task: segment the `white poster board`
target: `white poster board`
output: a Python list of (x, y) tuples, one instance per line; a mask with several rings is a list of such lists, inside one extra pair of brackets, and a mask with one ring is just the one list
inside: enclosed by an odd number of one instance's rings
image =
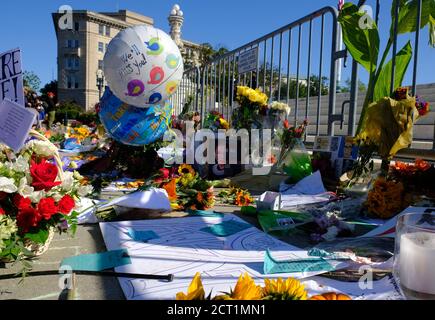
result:
[(17, 152), (22, 148), (35, 119), (35, 114), (28, 108), (24, 108), (20, 105), (5, 98), (0, 104), (0, 142), (4, 143)]
[(255, 48), (248, 50), (244, 52), (239, 55), (238, 64), (238, 70), (239, 74), (241, 74), (249, 72), (254, 71), (257, 69), (258, 56), (258, 47), (255, 47)]
[(4, 100), (4, 99), (8, 99), (24, 107), (23, 75), (21, 61), (21, 52), (19, 48), (14, 49), (0, 54), (0, 102)]
[[(141, 279), (118, 278), (121, 286), (127, 299), (132, 300), (175, 299), (176, 293), (181, 291), (185, 292), (196, 272), (200, 272), (207, 295), (212, 290), (214, 295), (222, 291), (227, 292), (234, 287), (240, 275), (247, 272), (253, 277), (258, 284), (263, 284), (264, 278), (292, 277), (303, 278), (322, 273), (322, 271), (313, 271), (267, 275), (263, 274), (263, 265), (266, 249), (270, 250), (275, 258), (281, 260), (303, 258), (308, 258), (307, 251), (295, 247), (266, 234), (253, 226), (226, 237), (220, 237), (201, 231), (202, 228), (222, 222), (232, 221), (246, 223), (235, 215), (226, 214), (222, 217), (195, 217), (99, 223), (107, 250), (127, 249), (133, 264), (121, 266), (114, 269), (118, 272), (156, 274), (162, 275), (173, 274), (174, 280), (169, 282)], [(130, 228), (136, 231), (154, 231), (160, 238), (142, 242), (134, 241), (128, 234)]]

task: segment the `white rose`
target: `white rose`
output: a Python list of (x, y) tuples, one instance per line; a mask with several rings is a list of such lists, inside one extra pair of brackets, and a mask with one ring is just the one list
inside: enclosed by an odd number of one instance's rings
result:
[(12, 179), (4, 177), (0, 177), (0, 192), (11, 193), (13, 193), (17, 191), (18, 189), (16, 185), (15, 186), (15, 181)]
[(36, 140), (32, 140), (26, 144), (26, 149), (30, 149), (37, 154), (46, 157), (54, 155), (57, 151), (57, 148), (52, 144), (48, 142)]
[(93, 191), (93, 187), (91, 185), (88, 185), (84, 186), (80, 186), (78, 189), (78, 194), (80, 197), (84, 197), (91, 193)]
[(61, 184), (61, 188), (66, 191), (70, 191), (72, 189), (74, 181), (73, 173), (67, 171), (67, 172), (64, 173), (63, 179)]

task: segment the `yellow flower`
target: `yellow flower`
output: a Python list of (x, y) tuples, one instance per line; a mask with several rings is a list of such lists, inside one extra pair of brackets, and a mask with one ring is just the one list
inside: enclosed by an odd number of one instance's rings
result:
[(264, 299), (269, 300), (307, 300), (307, 293), (303, 285), (297, 280), (293, 278), (289, 278), (284, 281), (281, 277), (276, 280), (265, 279), (265, 286), (263, 289), (263, 293)]
[(188, 288), (187, 294), (180, 292), (176, 294), (176, 300), (205, 300), (205, 293), (201, 279), (200, 272), (196, 273), (191, 283)]
[(262, 288), (255, 284), (254, 280), (250, 277), (248, 273), (244, 273), (246, 274), (240, 276), (236, 285), (233, 292), (229, 295), (228, 299), (239, 300), (260, 300), (262, 297)]
[(185, 173), (187, 174), (183, 174), (179, 179), (180, 184), (181, 183), (183, 187), (189, 186), (191, 183), (195, 178), (196, 174), (189, 173)]
[(221, 124), (222, 128), (227, 129), (229, 129), (229, 124), (225, 119), (221, 118), (219, 118), (220, 126)]
[(178, 171), (179, 174), (182, 175), (190, 173), (190, 174), (195, 175), (195, 171), (191, 165), (185, 164), (183, 164), (179, 166)]

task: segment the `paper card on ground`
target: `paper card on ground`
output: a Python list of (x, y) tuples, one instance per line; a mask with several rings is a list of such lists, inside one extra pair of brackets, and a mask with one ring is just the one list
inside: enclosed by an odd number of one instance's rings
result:
[(93, 254), (87, 254), (69, 257), (62, 260), (61, 266), (68, 266), (72, 268), (72, 270), (83, 271), (101, 271), (129, 264), (131, 264), (131, 260), (126, 249), (119, 249), (121, 250), (116, 250)]
[(150, 230), (146, 230), (142, 231), (143, 230), (138, 230), (131, 228), (128, 229), (128, 234), (133, 240), (138, 241), (146, 241), (156, 239), (160, 238), (159, 237), (154, 231)]
[(210, 217), (223, 217), (224, 214), (219, 212), (212, 211), (206, 210), (187, 210), (189, 216), (193, 216)]
[(35, 119), (35, 114), (28, 109), (23, 107), (18, 104), (7, 99), (5, 99), (0, 104), (0, 141), (8, 146), (16, 152), (20, 151), (23, 146)]
[(230, 236), (241, 231), (252, 227), (252, 225), (246, 223), (235, 221), (231, 220), (233, 221), (225, 221), (221, 223), (215, 224), (211, 226), (200, 229), (200, 231), (207, 232), (219, 237), (225, 237)]
[(0, 102), (4, 100), (4, 99), (8, 99), (17, 103), (22, 107), (24, 107), (23, 72), (22, 74), (21, 57), (21, 52), (19, 48), (17, 48), (0, 54)]
[[(153, 280), (126, 278), (118, 278), (120, 284), (127, 299), (135, 300), (150, 299), (174, 299), (177, 292), (186, 291), (192, 279), (198, 271), (201, 275), (206, 293), (228, 292), (236, 283), (241, 274), (248, 273), (258, 285), (263, 285), (265, 278), (274, 279), (292, 277), (300, 279), (323, 273), (322, 271), (315, 271), (265, 275), (263, 269), (265, 251), (269, 250), (277, 260), (296, 259), (305, 259), (309, 257), (306, 251), (281, 241), (267, 234), (252, 226), (225, 238), (221, 238), (207, 232), (199, 231), (203, 228), (226, 221), (245, 223), (242, 219), (232, 214), (225, 214), (223, 218), (215, 217), (188, 217), (182, 218), (124, 221), (99, 223), (106, 246), (109, 250), (128, 249), (132, 263), (114, 269), (118, 272), (155, 274), (169, 273), (174, 275), (174, 282), (161, 282)], [(129, 228), (140, 230), (153, 230), (161, 238), (143, 242), (132, 241), (128, 233)]]

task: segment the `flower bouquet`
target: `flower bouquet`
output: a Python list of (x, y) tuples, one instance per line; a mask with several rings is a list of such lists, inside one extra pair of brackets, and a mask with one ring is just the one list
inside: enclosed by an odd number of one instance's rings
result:
[(331, 292), (320, 295), (315, 295), (308, 298), (308, 293), (303, 285), (299, 280), (292, 278), (264, 279), (264, 286), (257, 285), (247, 272), (240, 276), (234, 288), (227, 293), (223, 292), (217, 295), (212, 298), (212, 292), (207, 297), (206, 295), (199, 271), (194, 277), (188, 288), (187, 293), (182, 292), (176, 293), (176, 300), (259, 300), (346, 300), (351, 300), (350, 297), (344, 294)]
[(181, 164), (178, 169), (172, 168), (163, 168), (159, 170), (159, 174), (154, 179), (153, 186), (165, 189), (167, 193), (173, 210), (184, 210), (188, 209), (197, 210), (203, 210), (211, 208), (214, 204), (215, 199), (214, 196), (212, 183), (206, 180), (202, 179), (192, 166), (185, 164)]
[(279, 126), (279, 124), (286, 120), (286, 118), (290, 113), (291, 109), (286, 103), (282, 103), (277, 101), (274, 101), (265, 108), (262, 108), (260, 112), (264, 117), (263, 124), (263, 128), (266, 128), (274, 130)]
[(287, 119), (283, 123), (283, 129), (277, 132), (277, 136), (274, 142), (275, 146), (277, 146), (277, 160), (275, 164), (275, 170), (281, 171), (290, 176), (290, 182), (295, 183), (312, 173), (311, 158), (306, 150), (302, 140), (304, 136), (307, 125), (308, 124), (306, 120), (300, 125), (296, 127), (290, 125)]
[(61, 163), (56, 147), (36, 131), (30, 133), (39, 140), (34, 139), (27, 142), (21, 151), (17, 154), (5, 146), (1, 144), (0, 156), (0, 260), (7, 261), (19, 260), (24, 256), (28, 257), (37, 256), (46, 251), (57, 226), (60, 231), (65, 231), (69, 228), (73, 231), (75, 230), (77, 213), (73, 211), (78, 201), (92, 191), (92, 187), (82, 185), (79, 181), (83, 178), (76, 172), (63, 172)]
[(254, 200), (248, 190), (241, 189), (239, 188), (231, 187), (230, 189), (221, 191), (218, 195), (219, 197), (223, 199), (225, 203), (233, 205), (241, 206), (247, 206), (253, 203), (255, 201)]
[(229, 124), (224, 118), (222, 114), (216, 111), (211, 111), (207, 116), (204, 121), (203, 128), (212, 130), (214, 132), (219, 132), (217, 131), (221, 129), (224, 130), (228, 130), (229, 128)]
[(237, 89), (236, 101), (239, 105), (239, 107), (235, 109), (232, 116), (233, 118), (233, 127), (237, 129), (242, 129), (261, 128), (261, 123), (259, 119), (259, 115), (261, 110), (267, 107), (267, 103), (268, 99), (267, 95), (261, 92), (260, 89), (254, 89), (244, 86), (238, 86)]

